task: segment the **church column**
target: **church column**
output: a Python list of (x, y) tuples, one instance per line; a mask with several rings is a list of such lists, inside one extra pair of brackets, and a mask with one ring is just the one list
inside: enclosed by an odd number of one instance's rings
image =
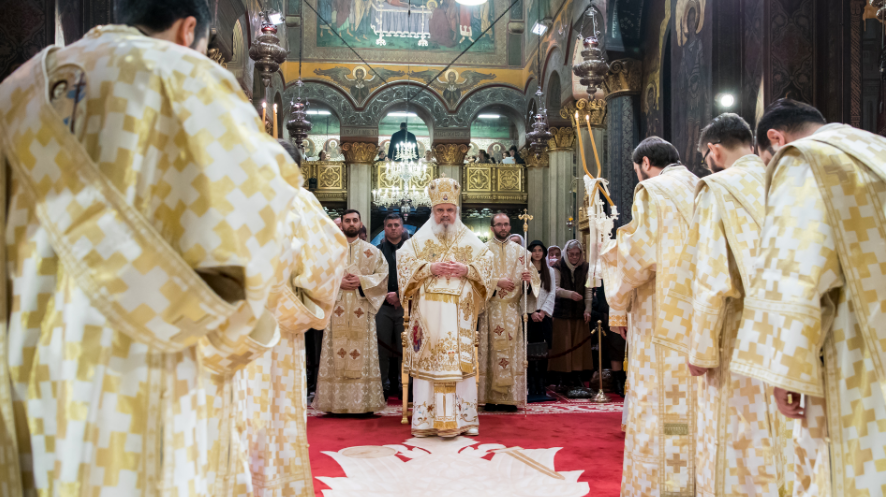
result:
[[(575, 216), (574, 203), (575, 155), (575, 133), (573, 127), (550, 127), (552, 137), (548, 144), (549, 167), (547, 184), (548, 194), (546, 224), (543, 234), (543, 240), (549, 244), (555, 244), (561, 247), (569, 240), (573, 238), (573, 228), (567, 227), (567, 221)], [(573, 219), (573, 225), (577, 220)]]
[(612, 198), (618, 208), (619, 218), (616, 222), (616, 228), (630, 222), (634, 188), (638, 181), (632, 165), (632, 154), (639, 142), (639, 97), (641, 90), (642, 65), (640, 61), (629, 59), (614, 61), (610, 66), (610, 71), (606, 77), (606, 86), (608, 90), (606, 97), (606, 126), (608, 138), (607, 154), (608, 158), (605, 176), (610, 182), (610, 190)]
[(348, 171), (348, 208), (358, 210), (368, 233), (371, 233), (370, 219), (371, 215), (371, 191), (372, 167), (377, 154), (378, 146), (377, 142), (346, 142), (341, 145)]
[(528, 243), (534, 240), (540, 240), (547, 245), (551, 244), (547, 239), (548, 235), (547, 228), (549, 221), (551, 209), (548, 200), (548, 184), (550, 171), (548, 151), (545, 151), (538, 159), (529, 151), (524, 157), (526, 165), (528, 199), (527, 206), (529, 214), (534, 216), (533, 221), (529, 223), (529, 238)]

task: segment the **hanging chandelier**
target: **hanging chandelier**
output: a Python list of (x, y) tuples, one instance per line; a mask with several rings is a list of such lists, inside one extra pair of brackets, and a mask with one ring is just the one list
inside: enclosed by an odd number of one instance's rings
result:
[[(573, 66), (573, 74), (580, 78), (580, 84), (586, 86), (590, 101), (596, 99), (596, 94), (600, 89), (605, 77), (609, 70), (609, 66), (604, 57), (598, 38), (600, 34), (597, 30), (597, 22), (593, 7), (589, 7), (589, 13), (585, 16), (591, 18), (593, 28), (593, 34), (583, 40), (582, 61)], [(579, 35), (583, 35), (583, 30)]]
[(249, 55), (251, 59), (255, 61), (255, 67), (259, 72), (266, 91), (270, 87), (273, 74), (279, 70), (280, 65), (285, 59), (288, 52), (280, 46), (280, 41), (277, 35), (277, 28), (271, 21), (268, 13), (262, 12), (262, 20), (260, 34), (256, 38), (249, 50)]
[(290, 138), (295, 140), (296, 146), (304, 152), (304, 141), (314, 125), (306, 118), (307, 110), (309, 106), (309, 102), (302, 102), (300, 96), (291, 103), (291, 108), (290, 117), (287, 123), (287, 128), (290, 134)]
[(296, 83), (297, 91), (297, 98), (291, 103), (290, 116), (286, 126), (290, 133), (290, 138), (295, 140), (295, 143), (298, 149), (304, 152), (304, 141), (314, 125), (307, 119), (307, 112), (310, 105), (306, 98), (302, 103), (301, 96), (301, 92), (304, 85), (302, 81), (302, 48), (303, 44), (300, 44), (299, 51), (299, 75)]
[[(549, 125), (547, 119), (547, 110), (539, 105), (539, 109), (534, 117), (533, 123), (531, 125), (533, 130), (525, 136), (530, 142), (530, 149), (537, 159), (540, 157), (547, 147), (548, 143), (552, 137), (552, 135), (549, 130)], [(542, 94), (540, 88), (536, 93), (540, 103)]]
[(381, 178), (388, 184), (400, 185), (393, 187), (373, 190), (373, 203), (385, 207), (399, 206), (402, 217), (406, 220), (413, 207), (430, 206), (431, 202), (427, 192), (414, 187), (414, 181), (425, 176), (428, 168), (426, 160), (418, 158), (417, 148), (415, 143), (404, 142), (397, 145), (396, 150), (392, 151), (393, 159), (389, 158), (385, 165), (385, 171)]
[[(526, 137), (530, 142), (529, 148), (536, 158), (540, 157), (547, 147), (548, 143), (552, 137), (547, 119), (547, 111), (543, 104), (542, 77), (542, 68), (540, 62), (540, 46), (542, 34), (538, 34), (538, 38), (536, 70), (538, 74), (538, 88), (536, 92), (537, 106), (537, 111), (531, 124), (533, 131), (527, 133)], [(538, 2), (536, 2), (537, 14), (538, 17)]]

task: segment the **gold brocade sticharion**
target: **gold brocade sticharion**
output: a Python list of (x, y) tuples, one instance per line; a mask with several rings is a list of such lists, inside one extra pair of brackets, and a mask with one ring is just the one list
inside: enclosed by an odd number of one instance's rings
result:
[(672, 165), (663, 169), (659, 176), (640, 182), (635, 189), (631, 223), (618, 229), (616, 239), (603, 249), (605, 291), (610, 308), (610, 326), (627, 326), (631, 317), (627, 340), (630, 353), (627, 375), (630, 388), (626, 402), (629, 406), (621, 495), (638, 497), (651, 495), (690, 496), (695, 495), (695, 468), (694, 464), (697, 382), (689, 375), (685, 353), (654, 340), (660, 325), (657, 321), (667, 278), (677, 267), (693, 209), (693, 195), (698, 179), (682, 165)]

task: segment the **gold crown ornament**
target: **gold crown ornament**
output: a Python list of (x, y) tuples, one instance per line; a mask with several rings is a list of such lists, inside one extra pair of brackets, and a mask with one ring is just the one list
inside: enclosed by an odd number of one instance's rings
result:
[(430, 182), (428, 189), (428, 195), (431, 201), (432, 207), (441, 204), (452, 204), (457, 205), (459, 201), (460, 190), (460, 186), (456, 180), (451, 178), (447, 178), (444, 173), (440, 177)]

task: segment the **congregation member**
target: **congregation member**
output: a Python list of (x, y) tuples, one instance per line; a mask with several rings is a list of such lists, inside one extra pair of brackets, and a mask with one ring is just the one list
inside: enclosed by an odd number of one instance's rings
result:
[(570, 389), (581, 388), (583, 376), (589, 378), (594, 368), (595, 355), (592, 348), (589, 325), (591, 317), (592, 297), (593, 289), (587, 286), (589, 264), (585, 260), (584, 249), (579, 240), (568, 240), (564, 248), (566, 255), (553, 266), (555, 277), (556, 298), (552, 323), (552, 345), (547, 368), (558, 377), (558, 385)]
[(828, 124), (816, 108), (784, 98), (769, 106), (758, 124), (756, 135), (759, 153), (767, 164), (765, 205), (757, 257), (730, 366), (733, 372), (762, 380), (773, 387), (779, 411), (799, 425), (793, 429), (794, 462), (793, 495), (841, 495), (851, 497), (883, 495), (886, 460), (886, 403), (884, 396), (886, 354), (882, 345), (886, 339), (883, 313), (886, 308), (886, 277), (882, 269), (886, 264), (886, 138), (842, 124)]
[[(432, 217), (397, 252), (397, 263), (401, 301), (411, 300), (410, 318), (407, 332), (409, 351), (407, 369), (413, 378), (413, 408), (411, 431), (417, 437), (431, 436), (452, 437), (463, 434), (476, 436), (479, 432), (475, 345), (478, 315), (495, 288), (492, 254), (476, 235), (460, 221), (458, 206), (461, 188), (456, 180), (444, 176), (431, 182), (427, 190), (432, 206)], [(437, 360), (439, 356), (453, 359)]]
[(631, 222), (617, 230), (616, 239), (608, 242), (601, 252), (610, 327), (627, 338), (630, 357), (628, 365), (629, 403), (622, 481), (622, 496), (675, 495), (695, 495), (694, 445), (695, 441), (696, 380), (689, 375), (686, 352), (655, 339), (667, 331), (657, 320), (669, 275), (676, 270), (693, 211), (693, 198), (698, 178), (679, 162), (678, 152), (672, 144), (658, 137), (650, 137), (641, 142), (632, 155), (633, 168), (640, 182), (634, 194)]
[(518, 234), (514, 234), (510, 235), (509, 240), (515, 243), (521, 247), (523, 247), (524, 241), (523, 236)]
[(547, 262), (550, 267), (554, 267), (558, 262), (561, 258), (561, 251), (560, 247), (555, 245), (548, 246), (548, 251)]
[[(545, 349), (549, 350), (552, 342), (552, 319), (556, 298), (556, 291), (554, 270), (547, 265), (547, 249), (541, 241), (535, 240), (527, 247), (531, 257), (531, 264), (538, 273), (540, 282), (537, 296), (532, 292), (527, 293), (527, 304), (526, 308), (529, 314), (527, 334), (527, 343), (543, 343)], [(548, 363), (546, 359), (530, 360), (527, 380), (528, 384), (528, 394), (531, 402), (533, 398), (541, 400), (551, 400), (546, 397), (545, 382)], [(522, 280), (527, 283), (531, 283), (531, 275), (524, 272)]]
[[(66, 47), (50, 47), (28, 60), (0, 85), (0, 188), (2, 225), (6, 227), (2, 271), (9, 299), (2, 298), (4, 329), (0, 336), (0, 470), (3, 492), (12, 495), (190, 495), (251, 485), (247, 433), (230, 401), (243, 393), (241, 370), (280, 343), (275, 317), (309, 323), (331, 300), (310, 273), (313, 266), (336, 267), (344, 250), (343, 241), (309, 193), (301, 189), (298, 168), (282, 147), (262, 129), (262, 122), (231, 73), (205, 56), (212, 14), (203, 0), (120, 0), (114, 13), (125, 25), (101, 25)], [(318, 292), (314, 306), (280, 314), (270, 298), (288, 283), (293, 294)], [(291, 250), (303, 243), (323, 248), (323, 253)], [(225, 183), (228, 195), (218, 195), (217, 185), (206, 177)], [(322, 277), (336, 285), (336, 269)], [(294, 458), (294, 466), (307, 470), (305, 459)], [(174, 177), (190, 177), (193, 181), (169, 181)]]
[(375, 317), (387, 295), (389, 271), (386, 259), (378, 248), (359, 238), (360, 229), (363, 225), (360, 212), (349, 208), (342, 215), (343, 234), (347, 237), (348, 251), (345, 271), (328, 326), (324, 331), (317, 387), (312, 407), (324, 413), (345, 414), (373, 413), (382, 410), (385, 404), (381, 378)]
[(688, 354), (690, 374), (702, 377), (697, 396), (698, 420), (696, 435), (696, 496), (753, 495), (776, 497), (787, 494), (786, 471), (791, 462), (785, 458), (785, 446), (790, 444), (790, 427), (785, 425), (786, 418), (778, 413), (769, 387), (761, 380), (730, 371), (730, 365), (760, 241), (761, 223), (764, 217), (765, 163), (754, 153), (754, 138), (750, 126), (738, 114), (726, 113), (716, 118), (702, 130), (698, 147), (706, 167), (714, 174), (702, 178), (697, 186), (695, 204), (678, 271), (674, 272), (660, 312), (663, 343)]
[(376, 326), (379, 342), (388, 346), (379, 346), (379, 364), (385, 398), (395, 394), (398, 398), (402, 395), (400, 387), (401, 378), (400, 369), (400, 360), (397, 355), (402, 355), (402, 335), (404, 328), (403, 320), (404, 312), (400, 301), (396, 259), (396, 252), (405, 242), (403, 222), (399, 214), (391, 213), (384, 218), (384, 237), (377, 247), (384, 256), (388, 264), (389, 274), (387, 282), (387, 294), (376, 316)]
[(479, 384), (479, 403), (485, 405), (485, 410), (515, 411), (526, 403), (527, 381), (524, 366), (526, 359), (526, 344), (523, 327), (523, 283), (525, 272), (529, 278), (530, 293), (538, 296), (540, 280), (537, 271), (532, 264), (527, 272), (530, 255), (524, 248), (513, 241), (510, 232), (510, 220), (506, 213), (496, 213), (491, 219), (493, 238), (486, 245), (493, 258), (492, 278), (496, 287), (494, 293), (487, 303), (485, 311), (480, 315), (479, 340), (480, 373)]

